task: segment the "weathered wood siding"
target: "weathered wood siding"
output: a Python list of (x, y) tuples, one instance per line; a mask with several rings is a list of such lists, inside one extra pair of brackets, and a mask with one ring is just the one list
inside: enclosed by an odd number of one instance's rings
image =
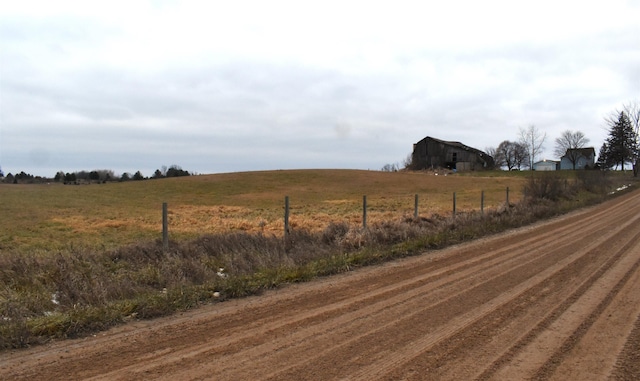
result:
[(459, 143), (453, 144), (433, 138), (427, 137), (414, 145), (413, 157), (412, 158), (415, 169), (425, 169), (446, 168), (460, 170), (460, 171), (482, 169), (486, 166), (486, 157), (483, 158), (480, 151), (474, 150)]

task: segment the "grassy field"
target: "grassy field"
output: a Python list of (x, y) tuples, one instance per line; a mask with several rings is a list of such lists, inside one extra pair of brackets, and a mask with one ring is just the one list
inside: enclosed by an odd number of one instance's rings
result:
[[(426, 173), (337, 170), (302, 170), (240, 173), (91, 185), (0, 185), (0, 349), (19, 348), (63, 337), (77, 337), (127, 321), (166, 315), (207, 303), (254, 294), (287, 283), (304, 281), (439, 248), (525, 225), (607, 199), (611, 191), (633, 181), (628, 174), (565, 171), (552, 174), (489, 172), (447, 175)], [(161, 243), (162, 202), (169, 203), (170, 244), (166, 250)], [(283, 239), (284, 195), (290, 196), (292, 233)], [(362, 229), (362, 196), (367, 194), (369, 223)], [(420, 196), (420, 218), (413, 218), (414, 194)], [(485, 213), (478, 213), (481, 191), (485, 191)], [(457, 215), (452, 217), (452, 192), (457, 194)], [(510, 188), (510, 207), (505, 207), (506, 187)]]
[(452, 194), (456, 191), (457, 211), (479, 210), (481, 190), (485, 192), (485, 208), (495, 208), (505, 201), (506, 187), (510, 187), (510, 202), (519, 201), (525, 178), (521, 174), (502, 172), (483, 172), (464, 175), (438, 175), (421, 172), (389, 172), (349, 170), (290, 170), (221, 174), (119, 183), (80, 185), (24, 185), (0, 184), (0, 251), (52, 251), (78, 247), (110, 249), (144, 240), (154, 240), (161, 237), (161, 208), (163, 201), (169, 204), (170, 239), (188, 239), (204, 234), (234, 231), (257, 232), (262, 231), (279, 235), (283, 232), (284, 196), (290, 196), (292, 228), (320, 231), (331, 222), (362, 224), (362, 196), (367, 195), (368, 221), (392, 220), (413, 214), (415, 193), (419, 195), (421, 216), (452, 213)]

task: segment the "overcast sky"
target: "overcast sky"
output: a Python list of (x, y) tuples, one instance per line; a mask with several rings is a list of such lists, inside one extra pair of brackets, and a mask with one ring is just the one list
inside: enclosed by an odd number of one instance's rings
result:
[(50, 177), (58, 171), (113, 169), (116, 173), (141, 171), (146, 177), (162, 166), (179, 165), (185, 170), (206, 173), (299, 168), (333, 168), (378, 169), (388, 163), (402, 162), (417, 142), (426, 136), (462, 142), (478, 149), (497, 146), (503, 140), (518, 140), (518, 129), (532, 124), (547, 135), (544, 158), (553, 159), (554, 140), (566, 129), (583, 131), (598, 151), (607, 134), (604, 117), (627, 102), (640, 99), (640, 1), (491, 1), (345, 1), (169, 1), (19, 1), (0, 1), (0, 165), (5, 173), (25, 172)]

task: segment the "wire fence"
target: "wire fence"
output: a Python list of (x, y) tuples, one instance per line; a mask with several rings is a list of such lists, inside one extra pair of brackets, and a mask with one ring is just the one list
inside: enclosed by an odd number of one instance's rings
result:
[[(165, 250), (168, 249), (169, 243), (169, 232), (168, 203), (164, 202), (162, 205), (162, 236), (163, 246)], [(290, 198), (289, 196), (284, 196), (284, 236), (286, 241), (291, 230), (290, 219), (291, 215)], [(368, 212), (369, 208), (367, 202), (367, 196), (363, 194), (362, 201), (362, 227), (366, 229), (367, 227)], [(414, 194), (414, 199), (413, 216), (417, 219), (420, 215), (420, 198), (418, 194)], [(457, 192), (453, 192), (452, 197), (452, 207), (451, 212), (454, 217), (458, 211), (457, 208), (458, 196)], [(485, 208), (485, 190), (482, 190), (479, 196), (479, 211), (484, 214)], [(509, 205), (510, 191), (509, 187), (506, 187), (505, 192), (505, 201), (506, 205)]]

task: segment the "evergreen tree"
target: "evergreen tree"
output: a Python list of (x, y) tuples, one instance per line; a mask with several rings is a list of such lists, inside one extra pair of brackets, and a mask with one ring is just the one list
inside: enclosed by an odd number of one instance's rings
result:
[(597, 167), (603, 170), (610, 169), (616, 164), (612, 162), (609, 147), (606, 141), (605, 141), (601, 147), (599, 152), (598, 159), (596, 163)]
[(637, 152), (636, 134), (630, 120), (624, 111), (619, 113), (620, 114), (617, 120), (611, 122), (609, 136), (606, 141), (605, 161), (613, 164), (616, 168), (619, 163), (624, 172), (624, 163), (632, 161)]

